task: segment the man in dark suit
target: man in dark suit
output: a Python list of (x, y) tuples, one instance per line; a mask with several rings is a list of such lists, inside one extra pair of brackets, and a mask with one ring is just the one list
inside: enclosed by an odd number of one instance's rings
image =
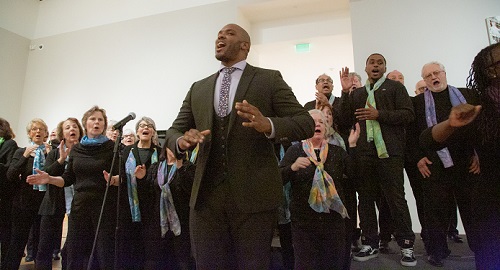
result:
[[(244, 29), (234, 24), (228, 24), (219, 31), (215, 44), (216, 58), (221, 61), (220, 71), (193, 84), (184, 101), (177, 118), (166, 133), (166, 144), (180, 157), (186, 151), (200, 144), (194, 181), (190, 204), (191, 209), (190, 224), (193, 249), (198, 269), (268, 269), (270, 264), (272, 235), (277, 219), (277, 208), (282, 201), (282, 182), (272, 144), (301, 140), (312, 137), (314, 132), (314, 122), (307, 112), (297, 101), (289, 86), (285, 83), (278, 71), (261, 69), (247, 64), (245, 60), (250, 49), (250, 37)], [(229, 89), (228, 93), (224, 93), (224, 89)]]

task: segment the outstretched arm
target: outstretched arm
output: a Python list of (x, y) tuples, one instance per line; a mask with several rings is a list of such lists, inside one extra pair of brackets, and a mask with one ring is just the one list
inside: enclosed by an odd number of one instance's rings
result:
[(64, 187), (64, 181), (62, 177), (58, 176), (51, 176), (47, 173), (43, 171), (36, 169), (37, 174), (33, 174), (28, 176), (26, 180), (26, 182), (30, 184), (31, 185), (51, 184), (60, 187)]
[(432, 136), (435, 141), (440, 143), (446, 141), (454, 132), (458, 128), (465, 126), (469, 124), (476, 118), (479, 113), (481, 109), (481, 105), (475, 106), (468, 104), (462, 104), (452, 108), (448, 119), (444, 121), (439, 123), (432, 128)]

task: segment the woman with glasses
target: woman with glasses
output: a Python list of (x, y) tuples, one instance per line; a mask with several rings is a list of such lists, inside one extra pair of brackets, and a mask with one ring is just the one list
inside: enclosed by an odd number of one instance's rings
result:
[(0, 260), (4, 260), (10, 243), (11, 223), (12, 193), (13, 195), (12, 185), (7, 178), (7, 171), (12, 160), (14, 154), (18, 147), (16, 141), (14, 140), (15, 136), (8, 121), (0, 117)]
[[(115, 240), (117, 187), (112, 186), (107, 189), (107, 179), (112, 184), (118, 183), (118, 161), (116, 159), (112, 178), (107, 171), (111, 168), (113, 157), (114, 142), (109, 139), (104, 135), (107, 127), (107, 118), (105, 110), (97, 106), (94, 106), (84, 113), (82, 120), (84, 127), (85, 135), (78, 144), (74, 145), (69, 155), (68, 164), (62, 176), (50, 176), (45, 172), (37, 170), (38, 174), (29, 176), (27, 180), (32, 185), (51, 184), (60, 187), (74, 185), (74, 195), (68, 222), (68, 229), (66, 242), (67, 258), (67, 269), (85, 269), (91, 262), (90, 269), (115, 269)], [(101, 221), (94, 251), (91, 254), (99, 220)], [(106, 190), (108, 191), (102, 217), (100, 217), (101, 208)]]
[(32, 225), (34, 229), (33, 244), (33, 252), (37, 251), (40, 222), (40, 217), (38, 213), (39, 208), (45, 194), (46, 185), (30, 185), (25, 181), (29, 175), (36, 174), (36, 170), (43, 170), (45, 167), (45, 161), (47, 154), (51, 150), (51, 146), (45, 143), (45, 138), (48, 137), (48, 127), (42, 119), (35, 118), (29, 122), (26, 128), (29, 140), (29, 146), (17, 150), (14, 154), (9, 168), (7, 172), (7, 177), (13, 186), (12, 217), (12, 223), (11, 236), (9, 248), (6, 257), (2, 263), (2, 269), (18, 269), (24, 250), (28, 240)]
[(156, 220), (154, 208), (154, 187), (152, 177), (153, 171), (151, 166), (157, 163), (161, 152), (161, 148), (153, 143), (152, 139), (156, 133), (156, 126), (154, 121), (148, 117), (142, 117), (136, 124), (136, 133), (139, 140), (131, 145), (125, 147), (123, 151), (123, 158), (124, 166), (122, 170), (122, 185), (121, 190), (122, 210), (120, 216), (121, 220), (120, 245), (120, 260), (124, 267), (131, 269), (143, 269), (149, 255), (145, 250), (151, 241), (148, 229), (151, 228), (153, 220)]

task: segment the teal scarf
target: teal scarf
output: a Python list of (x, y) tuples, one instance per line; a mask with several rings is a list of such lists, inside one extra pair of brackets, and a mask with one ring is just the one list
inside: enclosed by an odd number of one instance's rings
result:
[[(370, 142), (374, 141), (377, 150), (378, 158), (387, 158), (389, 157), (384, 140), (382, 134), (379, 122), (376, 120), (366, 120), (367, 141)], [(373, 90), (371, 87), (370, 82), (368, 79), (365, 86), (368, 96), (366, 103), (365, 108), (369, 108), (368, 104), (377, 109), (375, 100), (374, 93), (385, 81), (387, 77), (383, 76), (374, 84)]]
[[(37, 174), (36, 169), (40, 170), (44, 170), (45, 162), (45, 146), (46, 145), (42, 144), (38, 146), (39, 147), (35, 150), (35, 154), (33, 164), (32, 174)], [(47, 191), (47, 187), (46, 183), (41, 185), (33, 185), (33, 190), (43, 191)], [(31, 142), (31, 145), (35, 145), (35, 143)]]
[(102, 144), (110, 139), (103, 135), (100, 135), (94, 138), (91, 138), (85, 135), (81, 140), (80, 143), (83, 145), (98, 145)]
[(340, 147), (347, 151), (344, 139), (341, 136), (341, 135), (332, 128), (333, 131), (332, 134), (329, 139), (329, 143)]
[[(139, 205), (139, 200), (137, 190), (137, 180), (135, 175), (135, 171), (137, 164), (135, 157), (133, 153), (133, 147), (130, 151), (129, 155), (125, 164), (125, 170), (127, 178), (127, 189), (130, 208), (132, 221), (135, 222), (141, 222), (141, 215)], [(158, 160), (157, 149), (156, 151), (156, 147), (151, 157), (151, 164), (155, 164)]]
[(197, 145), (193, 151), (192, 150), (190, 161), (193, 164), (197, 163), (196, 162), (197, 157), (199, 150), (200, 145), (198, 143)]

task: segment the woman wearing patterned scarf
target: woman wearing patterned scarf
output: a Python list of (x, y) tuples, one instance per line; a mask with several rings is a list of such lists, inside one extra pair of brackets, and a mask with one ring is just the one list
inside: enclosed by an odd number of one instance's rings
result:
[[(94, 106), (84, 113), (82, 120), (85, 131), (85, 135), (78, 144), (74, 145), (69, 155), (68, 164), (62, 176), (50, 176), (45, 172), (37, 170), (39, 174), (28, 177), (27, 181), (32, 185), (51, 184), (60, 187), (74, 185), (75, 192), (68, 221), (68, 229), (66, 242), (67, 258), (67, 269), (86, 269), (90, 259), (92, 259), (91, 269), (115, 269), (115, 244), (116, 210), (117, 186), (112, 186), (107, 189), (107, 180), (109, 175), (107, 171), (112, 166), (114, 143), (105, 136), (107, 121), (106, 111), (98, 106)], [(90, 258), (104, 196), (107, 190), (107, 195), (99, 230), (93, 258)], [(119, 164), (117, 158), (115, 165), (116, 170), (111, 178), (110, 184), (118, 183), (117, 173)]]
[(158, 161), (161, 152), (161, 148), (153, 143), (152, 139), (156, 133), (156, 126), (154, 121), (148, 117), (142, 117), (136, 124), (135, 131), (139, 140), (131, 145), (125, 147), (123, 151), (122, 182), (121, 202), (122, 209), (120, 217), (121, 228), (120, 237), (120, 260), (124, 267), (131, 269), (144, 269), (145, 263), (151, 255), (151, 252), (145, 252), (154, 240), (150, 238), (153, 220), (157, 220), (159, 215), (155, 210), (154, 182), (153, 178), (154, 168)]
[[(291, 182), (291, 201), (290, 205), (292, 225), (292, 235), (295, 258), (295, 269), (346, 269), (346, 247), (346, 231), (344, 218), (350, 218), (343, 203), (343, 193), (342, 184), (344, 175), (353, 176), (354, 172), (354, 163), (345, 150), (340, 147), (328, 143), (329, 131), (326, 126), (326, 119), (323, 113), (317, 109), (309, 111), (315, 122), (315, 133), (313, 137), (289, 147), (280, 165), (284, 182)], [(352, 130), (348, 140), (351, 154), (355, 156), (354, 151), (359, 134), (359, 126), (356, 126), (356, 130)]]
[[(36, 256), (36, 270), (45, 269), (49, 270), (52, 269), (52, 262), (53, 250), (60, 249), (63, 221), (66, 212), (65, 189), (52, 185), (48, 185), (45, 195), (39, 210), (39, 215), (41, 216), (40, 235), (40, 239)], [(51, 139), (61, 142), (48, 154), (45, 165), (45, 170), (49, 175), (58, 176), (63, 174), (67, 166), (69, 158), (69, 154), (74, 145), (78, 143), (83, 135), (83, 129), (77, 118), (69, 118), (57, 124), (56, 133), (57, 138)]]
[(154, 233), (152, 235), (155, 240), (156, 246), (149, 250), (151, 257), (152, 266), (146, 269), (194, 269), (194, 260), (191, 255), (190, 235), (189, 226), (189, 215), (190, 211), (189, 204), (190, 197), (194, 176), (194, 164), (197, 154), (193, 152), (190, 160), (177, 160), (173, 152), (164, 145), (162, 148), (161, 153), (154, 177), (155, 193), (155, 217), (157, 217), (153, 222)]
[(11, 224), (11, 215), (13, 188), (10, 182), (7, 178), (7, 171), (15, 152), (18, 148), (17, 143), (13, 140), (15, 136), (10, 126), (9, 122), (2, 118), (0, 118), (0, 250), (0, 261), (5, 258), (10, 242)]
[(2, 269), (18, 269), (29, 235), (31, 227), (34, 227), (33, 253), (37, 251), (40, 220), (38, 213), (39, 208), (45, 193), (46, 185), (30, 185), (26, 183), (26, 178), (30, 175), (34, 174), (36, 169), (43, 170), (45, 165), (45, 159), (47, 154), (51, 149), (50, 145), (45, 143), (45, 139), (48, 135), (48, 130), (47, 126), (43, 120), (36, 118), (29, 122), (26, 128), (30, 143), (30, 146), (18, 149), (14, 154), (13, 158), (7, 173), (8, 178), (14, 186), (12, 208), (12, 226), (10, 244), (6, 257), (2, 264)]

